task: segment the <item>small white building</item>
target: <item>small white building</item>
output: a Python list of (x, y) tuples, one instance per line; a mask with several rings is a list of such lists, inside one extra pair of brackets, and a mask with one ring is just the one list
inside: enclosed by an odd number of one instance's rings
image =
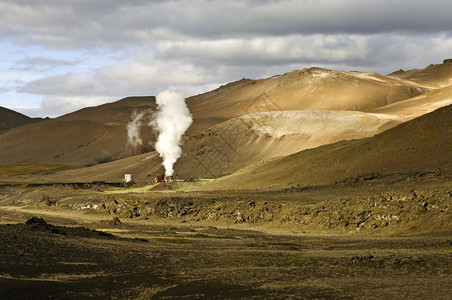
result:
[(133, 182), (133, 178), (132, 174), (125, 174), (124, 181), (125, 183), (129, 183)]

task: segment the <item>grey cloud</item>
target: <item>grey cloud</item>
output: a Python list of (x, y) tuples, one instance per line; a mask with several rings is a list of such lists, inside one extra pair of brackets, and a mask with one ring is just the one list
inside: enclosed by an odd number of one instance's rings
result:
[(94, 80), (85, 74), (69, 74), (65, 75), (58, 75), (47, 77), (30, 82), (23, 86), (18, 92), (26, 93), (48, 95), (90, 95), (94, 94), (96, 95), (102, 92), (97, 88)]
[(210, 40), (195, 40), (163, 43), (157, 49), (157, 54), (151, 53), (136, 55), (132, 62), (121, 62), (99, 68), (90, 74), (84, 73), (63, 74), (46, 77), (26, 83), (19, 92), (51, 96), (99, 96), (117, 97), (140, 94), (154, 94), (161, 89), (171, 87), (180, 88), (192, 92), (202, 92), (207, 87), (236, 80), (243, 77), (260, 78), (290, 71), (296, 68), (315, 66), (337, 69), (373, 71), (385, 74), (400, 68), (412, 68), (425, 66), (431, 63), (441, 63), (452, 51), (452, 40), (443, 35), (413, 37), (404, 35), (381, 34), (372, 36), (354, 35), (330, 35), (296, 36), (273, 38)]
[[(123, 1), (105, 0), (88, 1), (70, 0), (0, 0), (0, 42), (23, 46), (24, 58), (15, 62), (20, 78), (28, 71), (25, 81), (13, 87), (21, 93), (28, 93), (40, 96), (44, 99), (42, 109), (58, 114), (83, 105), (93, 105), (131, 95), (149, 95), (170, 87), (183, 89), (186, 96), (210, 90), (222, 84), (244, 77), (257, 79), (287, 72), (299, 68), (317, 66), (334, 69), (372, 71), (386, 74), (400, 68), (406, 69), (423, 67), (431, 63), (440, 63), (452, 53), (452, 20), (449, 16), (452, 6), (448, 0), (398, 0), (343, 0), (339, 1), (321, 0), (252, 0), (248, 1), (220, 0)], [(46, 56), (45, 49), (57, 50), (62, 59)], [(88, 65), (100, 56), (107, 57), (96, 68)], [(49, 71), (47, 76), (36, 79), (42, 71)], [(29, 52), (39, 48), (41, 53)]]
[(41, 57), (35, 56), (37, 57), (27, 57), (19, 60), (15, 62), (15, 64), (11, 69), (20, 70), (32, 70), (41, 72), (50, 70), (51, 69), (61, 67), (68, 67), (77, 65), (80, 61), (70, 61), (62, 59), (56, 59), (45, 57)]
[(124, 8), (118, 18), (120, 24), (130, 23), (140, 27), (156, 28), (163, 24), (177, 32), (181, 32), (188, 36), (207, 37), (228, 37), (254, 35), (254, 34), (273, 35), (330, 33), (343, 33), (368, 34), (399, 30), (426, 32), (435, 31), (449, 31), (452, 27), (452, 22), (447, 8), (452, 8), (450, 1), (442, 0), (424, 1), (420, 0), (404, 1), (395, 1), (383, 0), (377, 1), (355, 0), (331, 1), (327, 0), (309, 1), (226, 1), (193, 0), (191, 1), (169, 1), (147, 6), (131, 6)]
[(0, 32), (4, 37), (19, 43), (30, 43), (56, 47), (127, 47), (128, 43), (134, 42), (143, 44), (154, 43), (158, 40), (173, 39), (171, 34), (189, 37), (206, 38), (247, 37), (256, 35), (279, 36), (298, 34), (370, 34), (399, 31), (418, 32), (451, 31), (452, 23), (450, 16), (451, 2), (447, 0), (434, 0), (430, 1), (416, 0), (393, 1), (385, 0), (376, 1), (354, 0), (332, 1), (323, 0), (315, 1), (218, 1), (202, 0), (180, 1), (69, 1), (15, 1), (0, 1)]
[(173, 61), (164, 61), (154, 60), (151, 55), (149, 58), (134, 62), (128, 63), (119, 63), (99, 68), (91, 74), (81, 73), (73, 73), (50, 76), (29, 82), (22, 87), (18, 92), (41, 95), (66, 97), (67, 96), (103, 96), (116, 97), (141, 94), (151, 94), (156, 93), (159, 89), (171, 86), (173, 87), (194, 86), (189, 90), (196, 90), (196, 86), (200, 87), (211, 84), (213, 82), (223, 82), (231, 77), (224, 74), (220, 71), (212, 72), (204, 67), (195, 65), (191, 62)]
[(348, 63), (369, 71), (374, 71), (386, 74), (401, 68), (406, 69), (422, 68), (430, 64), (435, 64), (442, 63), (443, 59), (451, 56), (452, 50), (452, 39), (444, 34), (422, 34), (418, 35), (394, 34), (384, 34), (374, 35), (368, 38), (367, 42), (369, 51), (364, 59)]
[(197, 40), (195, 39), (188, 40), (163, 42), (158, 45), (157, 50), (156, 57), (162, 59), (174, 59), (181, 58), (194, 60), (201, 64), (208, 62), (216, 64), (221, 61), (226, 64), (238, 65), (249, 64), (262, 64), (269, 65), (294, 63), (302, 61), (307, 62), (320, 62), (329, 63), (341, 61), (351, 61), (364, 58), (368, 52), (367, 47), (367, 38), (363, 36), (351, 35), (312, 35), (308, 36), (296, 35), (281, 37), (259, 37), (248, 39)]

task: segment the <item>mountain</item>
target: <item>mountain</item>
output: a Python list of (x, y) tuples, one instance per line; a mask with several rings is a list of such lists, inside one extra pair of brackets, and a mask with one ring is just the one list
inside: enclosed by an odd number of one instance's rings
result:
[(404, 123), (370, 138), (335, 143), (308, 150), (303, 151), (287, 156), (247, 166), (231, 175), (220, 178), (209, 186), (213, 189), (221, 188), (248, 189), (265, 187), (276, 188), (281, 188), (293, 185), (303, 186), (325, 184), (344, 179), (358, 177), (364, 174), (377, 174), (442, 172), (450, 176), (452, 172), (452, 105), (448, 105), (433, 112)]
[(0, 107), (0, 131), (1, 131), (28, 124), (33, 123), (34, 123), (41, 120), (39, 119), (34, 119), (14, 111), (3, 107)]
[[(155, 97), (129, 97), (116, 102), (88, 108), (53, 119), (43, 121), (35, 124), (31, 124), (9, 130), (0, 135), (0, 163), (54, 162), (78, 166), (83, 166), (101, 163), (152, 150), (148, 144), (138, 149), (131, 149), (127, 143), (127, 125), (134, 111), (155, 110)], [(143, 135), (154, 137), (154, 131), (150, 130)]]
[[(184, 138), (182, 156), (174, 166), (179, 176), (214, 177), (232, 173), (245, 166), (286, 156), (305, 150), (340, 141), (369, 137), (438, 108), (450, 104), (452, 87), (432, 88), (410, 79), (373, 73), (328, 70), (319, 68), (309, 68), (258, 80), (244, 79), (224, 85), (213, 91), (187, 98), (187, 102), (194, 119), (193, 123)], [(149, 122), (156, 107), (155, 97), (130, 97), (111, 103), (87, 108), (56, 118), (3, 131), (0, 135), (0, 163), (50, 162), (64, 164), (72, 168), (83, 168), (76, 171), (68, 170), (57, 173), (53, 180), (72, 180), (78, 178), (97, 180), (116, 180), (123, 177), (124, 172), (133, 173), (137, 181), (146, 181), (157, 172), (162, 172), (161, 159), (152, 147), (157, 135), (154, 130), (145, 125)], [(143, 125), (137, 130), (143, 143), (134, 145), (128, 142), (128, 125), (142, 112), (141, 120), (135, 119), (135, 123)], [(425, 72), (431, 71), (433, 79), (439, 68), (427, 68)]]
[[(211, 152), (210, 156), (195, 152), (210, 151), (209, 148), (199, 146), (189, 149), (177, 163), (175, 168), (178, 178), (182, 179), (189, 175), (200, 177), (216, 175), (226, 175), (204, 185), (202, 189), (253, 189), (268, 188), (277, 189), (298, 186), (321, 185), (350, 178), (354, 180), (375, 174), (389, 175), (394, 173), (413, 174), (425, 174), (442, 172), (448, 176), (452, 175), (452, 104), (407, 122), (398, 125), (372, 137), (337, 142), (287, 155), (283, 155), (251, 163), (247, 161), (250, 157), (241, 158), (234, 152)], [(50, 182), (87, 182), (99, 180), (110, 181), (117, 181), (123, 178), (125, 173), (131, 173), (137, 182), (152, 182), (155, 174), (163, 172), (161, 159), (155, 151), (85, 168), (65, 170), (49, 174), (22, 175), (21, 180), (27, 181)], [(252, 141), (243, 147), (245, 153), (240, 155), (246, 156), (248, 152), (257, 153), (257, 149), (265, 150), (260, 141)], [(215, 138), (215, 145), (222, 151), (222, 143)], [(225, 166), (229, 167), (232, 174), (228, 175)], [(378, 119), (373, 120), (378, 126)], [(197, 136), (198, 142), (203, 139)]]
[[(336, 71), (317, 68), (292, 71), (283, 75), (257, 80), (245, 79), (225, 85), (213, 91), (188, 98), (187, 103), (194, 118), (193, 125), (187, 130), (187, 137), (200, 134), (214, 126), (245, 115), (270, 111), (305, 110), (343, 110), (362, 111), (369, 110), (400, 101), (423, 94), (426, 90), (414, 84), (372, 73)], [(140, 133), (143, 143), (134, 148), (128, 143), (127, 126), (134, 117), (134, 113), (146, 112), (142, 124), (148, 123), (155, 108), (155, 97), (129, 97), (116, 102), (83, 109), (54, 119), (9, 130), (0, 136), (0, 163), (51, 162), (60, 163), (79, 167), (128, 157), (153, 150), (152, 145), (156, 138), (154, 130), (143, 127)], [(289, 153), (303, 149), (294, 147)]]
[(452, 85), (452, 59), (445, 59), (442, 64), (432, 64), (425, 68), (421, 69), (415, 69), (406, 71), (402, 70), (399, 70), (388, 75), (388, 77), (411, 81), (422, 86), (426, 88), (439, 88), (448, 86)]
[(440, 88), (416, 97), (402, 101), (377, 108), (369, 111), (373, 113), (380, 114), (397, 115), (404, 121), (410, 120), (414, 118), (433, 111), (441, 107), (446, 106), (452, 104), (452, 85), (444, 88)]
[(183, 156), (177, 162), (174, 167), (185, 175), (209, 176), (216, 176), (231, 173), (248, 164), (275, 157), (288, 155), (306, 149), (312, 148), (342, 140), (354, 139), (372, 136), (402, 122), (397, 116), (350, 111), (310, 110), (292, 110), (290, 111), (280, 111), (260, 112), (246, 115), (215, 125), (203, 133), (192, 136), (186, 140), (183, 146)]
[(256, 112), (269, 111), (302, 110), (342, 110), (365, 111), (414, 97), (424, 93), (428, 91), (415, 83), (395, 78), (382, 76), (376, 73), (352, 72), (329, 70), (315, 67), (307, 69), (297, 70), (285, 74), (258, 80), (244, 79), (228, 84), (210, 92), (186, 99), (195, 120), (195, 124), (189, 133), (198, 133), (222, 121)]

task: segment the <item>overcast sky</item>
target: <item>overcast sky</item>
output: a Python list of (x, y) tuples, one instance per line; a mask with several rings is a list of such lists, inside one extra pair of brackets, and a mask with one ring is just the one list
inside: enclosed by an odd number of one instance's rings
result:
[(287, 1), (258, 0), (242, 1), (192, 0), (184, 1), (104, 0), (0, 0), (0, 105), (23, 113), (30, 116), (53, 117), (88, 106), (98, 105), (133, 95), (156, 95), (159, 91), (171, 88), (182, 90), (186, 97), (211, 90), (225, 83), (246, 77), (255, 79), (267, 77), (306, 67), (317, 66), (333, 69), (368, 71), (386, 74), (398, 69), (422, 68), (430, 64), (442, 63), (443, 59), (452, 57), (452, 0), (309, 0)]

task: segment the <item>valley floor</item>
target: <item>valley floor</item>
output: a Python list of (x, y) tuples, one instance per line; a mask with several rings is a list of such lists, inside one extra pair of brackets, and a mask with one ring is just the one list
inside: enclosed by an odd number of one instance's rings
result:
[(119, 190), (97, 185), (57, 185), (25, 186), (3, 185), (0, 190), (0, 299), (53, 298), (139, 298), (143, 299), (262, 298), (285, 299), (289, 298), (446, 299), (452, 292), (452, 243), (451, 184), (449, 178), (440, 174), (399, 174), (390, 176), (373, 175), (315, 187), (292, 187), (279, 191), (227, 191), (212, 193), (174, 191), (113, 193)]

